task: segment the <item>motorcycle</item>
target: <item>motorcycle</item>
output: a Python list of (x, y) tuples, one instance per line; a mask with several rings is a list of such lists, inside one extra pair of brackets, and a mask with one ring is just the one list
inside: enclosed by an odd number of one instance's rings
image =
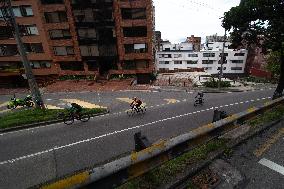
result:
[(14, 96), (8, 103), (7, 108), (10, 109), (14, 109), (18, 106), (22, 106), (33, 107), (34, 105), (34, 101), (33, 103), (32, 97), (31, 95), (27, 95), (24, 99), (19, 99)]

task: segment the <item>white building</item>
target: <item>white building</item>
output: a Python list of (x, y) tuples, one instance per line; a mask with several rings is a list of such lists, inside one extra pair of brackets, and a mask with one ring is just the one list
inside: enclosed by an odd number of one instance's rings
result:
[[(170, 42), (166, 42), (161, 44), (161, 51), (157, 52), (156, 69), (161, 71), (164, 70), (176, 70), (181, 69), (202, 68), (211, 74), (217, 74), (220, 70), (220, 66), (223, 43), (221, 42), (209, 42), (207, 48), (197, 52), (193, 52), (193, 44), (189, 43), (171, 44)], [(226, 61), (223, 65), (223, 74), (240, 74), (244, 73), (245, 66), (247, 57), (247, 50), (243, 49), (236, 51), (227, 47), (231, 44), (228, 42), (225, 43), (224, 53), (226, 57)]]

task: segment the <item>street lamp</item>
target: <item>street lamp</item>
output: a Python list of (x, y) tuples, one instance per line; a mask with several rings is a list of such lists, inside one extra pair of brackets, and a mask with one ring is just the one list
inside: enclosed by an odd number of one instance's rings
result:
[(224, 56), (224, 51), (226, 39), (226, 28), (225, 31), (224, 37), (222, 50), (221, 63), (219, 75), (218, 88), (219, 91), (221, 88), (221, 79), (223, 74), (223, 70)]

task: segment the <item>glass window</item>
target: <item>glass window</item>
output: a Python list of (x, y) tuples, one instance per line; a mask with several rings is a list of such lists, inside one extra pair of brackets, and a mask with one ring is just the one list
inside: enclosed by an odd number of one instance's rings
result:
[(20, 7), (13, 7), (13, 12), (16, 18), (17, 17), (22, 17), (22, 16), (21, 12)]

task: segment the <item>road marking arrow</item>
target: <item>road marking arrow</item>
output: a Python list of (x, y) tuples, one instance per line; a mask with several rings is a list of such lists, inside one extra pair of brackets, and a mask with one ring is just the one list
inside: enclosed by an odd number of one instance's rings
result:
[(179, 100), (173, 99), (163, 99), (168, 102), (166, 103), (168, 104), (172, 104), (180, 102)]

